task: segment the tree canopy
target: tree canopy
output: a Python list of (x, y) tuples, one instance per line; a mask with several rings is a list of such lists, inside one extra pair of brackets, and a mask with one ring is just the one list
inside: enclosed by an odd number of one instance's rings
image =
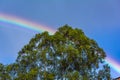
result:
[(26, 45), (18, 52), (18, 56), (15, 63), (11, 64), (8, 65), (3, 67), (2, 63), (1, 65), (0, 63), (0, 79), (3, 80), (48, 80), (111, 80), (110, 69), (110, 67), (105, 63), (104, 62), (106, 55), (103, 49), (99, 47), (99, 45), (94, 40), (87, 37), (81, 29), (76, 28), (74, 29), (68, 25), (65, 25), (61, 27), (52, 35), (51, 35), (46, 31), (42, 33), (36, 34), (35, 37), (32, 38), (27, 45)]

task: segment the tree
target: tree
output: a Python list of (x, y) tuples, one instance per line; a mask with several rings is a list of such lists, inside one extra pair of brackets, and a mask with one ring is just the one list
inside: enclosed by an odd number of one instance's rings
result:
[(100, 48), (96, 42), (92, 39), (88, 38), (81, 29), (76, 28), (74, 29), (71, 27), (67, 25), (64, 25), (57, 30), (54, 35), (48, 35), (50, 34), (46, 31), (40, 34), (36, 34), (35, 37), (30, 40), (29, 44), (25, 45), (22, 49), (23, 50), (19, 51), (18, 56), (15, 63), (17, 68), (13, 69), (15, 70), (15, 74), (14, 79), (19, 80), (40, 80), (38, 79), (45, 80), (52, 80), (57, 79), (64, 80), (62, 79), (75, 80), (111, 80), (110, 71), (110, 67), (106, 64), (104, 62), (106, 55), (102, 48)]
[(6, 66), (6, 72), (7, 72), (10, 77), (11, 75), (11, 80), (14, 80), (16, 77), (17, 76), (19, 67), (18, 64), (14, 63), (12, 64), (10, 64)]
[(6, 69), (6, 65), (5, 67), (4, 65), (0, 63), (0, 80), (11, 80), (11, 78)]

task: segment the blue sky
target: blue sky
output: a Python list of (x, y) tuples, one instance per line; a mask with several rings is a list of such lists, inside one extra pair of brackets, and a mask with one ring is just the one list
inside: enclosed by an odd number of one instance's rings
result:
[[(0, 0), (0, 13), (3, 13), (20, 17), (32, 21), (49, 26), (51, 28), (56, 29), (59, 27), (65, 25), (63, 24), (68, 24), (73, 27), (81, 28), (86, 34), (89, 37), (95, 39), (100, 46), (101, 47), (103, 48), (107, 55), (111, 56), (116, 62), (120, 62), (119, 54), (120, 52), (120, 46), (119, 48), (120, 40), (120, 36), (119, 38), (120, 30), (120, 1), (118, 0), (11, 0)], [(37, 33), (36, 31), (20, 28), (17, 26), (11, 24), (7, 24), (0, 22), (0, 62), (7, 64), (14, 62), (16, 58), (17, 54), (18, 51), (26, 44), (27, 44), (30, 39)], [(112, 69), (112, 74), (114, 74), (114, 77), (120, 76), (120, 74), (119, 74)]]

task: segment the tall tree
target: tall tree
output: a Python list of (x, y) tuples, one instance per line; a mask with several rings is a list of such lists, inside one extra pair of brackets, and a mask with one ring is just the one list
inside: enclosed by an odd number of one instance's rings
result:
[(88, 38), (81, 29), (76, 28), (74, 29), (71, 27), (67, 25), (65, 25), (61, 27), (55, 33), (54, 35), (49, 35), (48, 31), (47, 33), (46, 31), (40, 34), (36, 34), (35, 37), (30, 40), (29, 44), (25, 45), (19, 53), (16, 61), (18, 68), (15, 68), (16, 72), (16, 79), (21, 80), (40, 80), (38, 79), (45, 80), (52, 80), (57, 79), (64, 80), (62, 79), (77, 80), (109, 80), (111, 79), (110, 72), (110, 67), (106, 64), (104, 62), (106, 55), (102, 48), (100, 48), (96, 42), (92, 39)]

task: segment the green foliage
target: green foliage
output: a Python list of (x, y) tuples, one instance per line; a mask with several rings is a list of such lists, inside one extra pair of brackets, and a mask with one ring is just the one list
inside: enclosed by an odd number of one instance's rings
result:
[(5, 66), (2, 64), (0, 64), (0, 80), (11, 80), (11, 78), (7, 71), (6, 66)]
[[(49, 35), (47, 31), (44, 32), (40, 34), (36, 34), (35, 37), (30, 40), (29, 44), (26, 45), (19, 51), (18, 56), (16, 60), (16, 63), (8, 65), (5, 70), (7, 71), (6, 76), (11, 76), (11, 79), (16, 80), (40, 80), (38, 79), (45, 80), (55, 80), (53, 79), (60, 80), (66, 79), (69, 80), (111, 80), (110, 71), (110, 67), (104, 63), (104, 58), (105, 60), (106, 55), (102, 48), (100, 48), (96, 42), (92, 39), (88, 38), (81, 29), (76, 28), (74, 29), (71, 27), (67, 25), (63, 25), (65, 26), (59, 28), (58, 31), (56, 31), (54, 35)], [(0, 65), (0, 71), (1, 69), (3, 73), (4, 71), (2, 70), (4, 70), (2, 65)], [(101, 69), (99, 68), (104, 67)], [(101, 67), (99, 66), (102, 65)], [(2, 77), (4, 80), (3, 76)], [(0, 74), (1, 76), (1, 72)]]

